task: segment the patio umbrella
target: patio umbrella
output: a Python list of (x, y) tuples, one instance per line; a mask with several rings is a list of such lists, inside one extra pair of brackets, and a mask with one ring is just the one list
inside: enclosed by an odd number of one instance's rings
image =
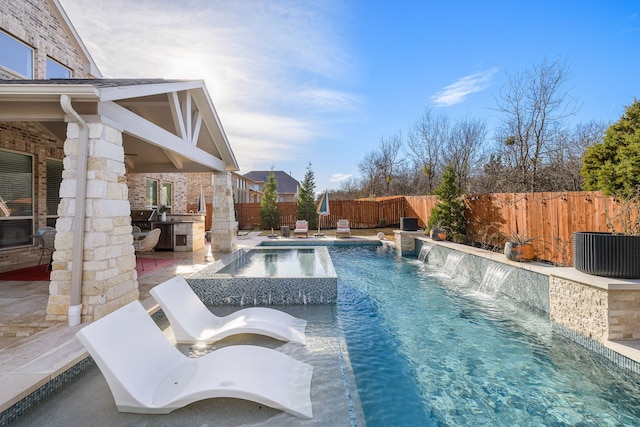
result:
[(206, 205), (203, 191), (202, 186), (200, 190), (200, 195), (198, 201), (198, 213), (205, 214), (206, 214)]
[(329, 192), (325, 191), (320, 200), (317, 207), (317, 214), (319, 215), (318, 228), (318, 235), (321, 235), (320, 231), (321, 225), (321, 217), (324, 216), (329, 216), (330, 212), (329, 206), (328, 193)]

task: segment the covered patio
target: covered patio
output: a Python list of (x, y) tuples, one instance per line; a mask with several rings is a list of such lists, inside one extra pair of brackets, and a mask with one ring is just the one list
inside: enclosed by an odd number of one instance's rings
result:
[[(13, 212), (16, 200), (5, 200), (7, 210), (0, 219), (0, 229), (11, 233), (0, 233), (0, 239), (9, 234), (13, 240), (2, 244), (1, 272), (37, 263), (38, 250), (33, 241), (34, 230), (54, 223), (56, 230), (55, 249), (46, 305), (46, 322), (68, 321), (69, 325), (95, 320), (139, 297), (140, 291), (131, 231), (131, 200), (139, 195), (129, 194), (129, 181), (134, 174), (157, 173), (212, 173), (213, 199), (212, 252), (229, 253), (237, 246), (231, 190), (230, 172), (239, 169), (203, 81), (119, 79), (54, 79), (49, 80), (0, 80), (0, 148), (30, 161), (33, 186), (29, 208)], [(62, 161), (57, 211), (51, 213), (51, 181), (43, 164), (50, 159)], [(187, 212), (185, 204), (176, 206), (176, 213)]]

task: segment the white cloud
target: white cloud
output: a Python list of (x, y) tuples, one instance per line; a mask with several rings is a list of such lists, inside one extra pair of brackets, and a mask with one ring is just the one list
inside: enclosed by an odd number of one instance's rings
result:
[(470, 94), (482, 91), (488, 88), (492, 77), (498, 71), (497, 67), (492, 69), (482, 72), (472, 74), (461, 78), (452, 84), (444, 88), (443, 90), (432, 96), (432, 100), (435, 105), (439, 107), (446, 107), (455, 105), (464, 102), (467, 96)]
[(339, 1), (306, 2), (297, 0), (261, 1), (192, 0), (187, 2), (160, 0), (91, 0), (60, 0), (74, 25), (103, 74), (107, 78), (127, 77), (132, 78), (144, 77), (198, 79), (205, 81), (241, 168), (246, 169), (249, 163), (271, 164), (284, 157), (295, 158), (301, 145), (309, 144), (325, 128), (318, 118), (357, 110), (358, 97), (332, 88), (335, 83), (348, 75), (354, 67), (341, 40), (340, 27), (344, 5)]
[(351, 177), (353, 175), (351, 174), (347, 174), (336, 173), (332, 174), (329, 180), (331, 182), (340, 182), (345, 180)]

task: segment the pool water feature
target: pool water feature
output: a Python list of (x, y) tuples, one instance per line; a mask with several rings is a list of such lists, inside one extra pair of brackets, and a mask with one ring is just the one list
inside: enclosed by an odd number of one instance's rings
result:
[[(610, 361), (553, 332), (551, 323), (543, 311), (531, 310), (510, 300), (491, 297), (494, 292), (481, 292), (478, 286), (442, 274), (443, 266), (433, 267), (418, 261), (399, 257), (382, 247), (374, 248), (335, 247), (330, 250), (339, 279), (338, 321), (344, 333), (363, 408), (368, 426), (405, 426), (547, 425), (640, 425), (640, 382), (636, 376), (623, 372)], [(446, 269), (455, 268), (451, 260)], [(486, 281), (485, 290), (492, 288)]]

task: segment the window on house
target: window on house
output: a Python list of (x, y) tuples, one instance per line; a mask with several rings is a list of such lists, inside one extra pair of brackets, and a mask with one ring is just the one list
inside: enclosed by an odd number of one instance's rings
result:
[(158, 181), (151, 179), (146, 179), (146, 207), (153, 208), (158, 206)]
[(163, 182), (162, 185), (160, 203), (168, 207), (171, 207), (172, 203), (172, 183), (168, 182)]
[(31, 235), (33, 231), (33, 161), (32, 156), (0, 150), (0, 249), (23, 246), (31, 244)]
[(5, 33), (0, 30), (0, 65), (29, 79), (33, 79), (33, 69), (34, 57), (32, 48)]
[(46, 201), (46, 206), (47, 226), (54, 227), (58, 216), (57, 212), (60, 199), (59, 192), (62, 181), (63, 161), (56, 159), (47, 159), (46, 164), (46, 168), (47, 180), (46, 184), (47, 188)]
[(46, 63), (46, 78), (49, 79), (59, 79), (57, 78), (66, 79), (71, 78), (71, 70), (65, 66), (54, 60), (48, 57), (47, 56)]

